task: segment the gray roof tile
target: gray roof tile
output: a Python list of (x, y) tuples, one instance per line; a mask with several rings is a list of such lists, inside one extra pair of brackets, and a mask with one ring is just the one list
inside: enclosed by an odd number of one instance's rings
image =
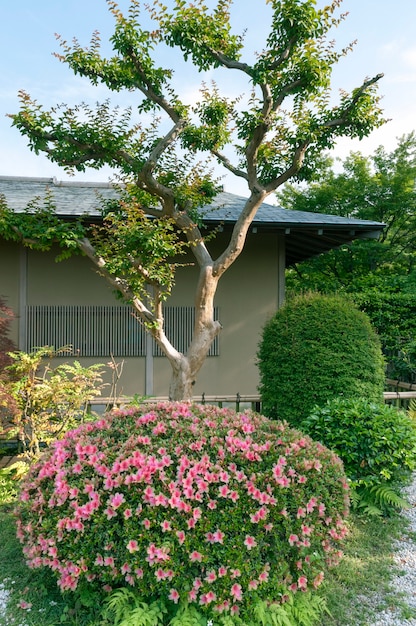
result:
[[(280, 207), (264, 203), (259, 209), (252, 225), (253, 232), (271, 231), (285, 234), (286, 266), (291, 265), (349, 242), (356, 238), (377, 237), (384, 225), (378, 222), (367, 221), (317, 213), (287, 210)], [(100, 196), (109, 199), (116, 195), (116, 189), (109, 183), (90, 183), (77, 181), (60, 182), (53, 178), (35, 178), (0, 176), (0, 195), (5, 196), (8, 206), (15, 211), (24, 211), (30, 202), (37, 197), (43, 199), (48, 188), (52, 192), (58, 214), (68, 218), (83, 215), (94, 217), (100, 216)], [(212, 203), (203, 208), (203, 219), (206, 224), (222, 224), (229, 227), (236, 221), (244, 205), (245, 198), (222, 191)]]

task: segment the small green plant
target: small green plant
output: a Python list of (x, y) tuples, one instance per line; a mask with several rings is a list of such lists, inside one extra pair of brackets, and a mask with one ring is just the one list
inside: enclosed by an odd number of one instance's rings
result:
[(24, 452), (33, 458), (39, 456), (41, 442), (47, 444), (61, 435), (68, 429), (75, 426), (84, 417), (89, 400), (100, 394), (102, 383), (102, 365), (97, 364), (84, 368), (77, 360), (72, 364), (64, 363), (52, 368), (50, 361), (64, 351), (46, 347), (35, 349), (32, 353), (18, 352), (9, 353), (13, 363), (7, 368), (11, 373), (12, 379), (7, 385), (7, 389), (16, 406), (14, 417), (15, 433), (23, 445)]
[(392, 508), (401, 508), (407, 504), (400, 495), (398, 484), (416, 468), (416, 425), (406, 413), (388, 405), (370, 402), (366, 399), (346, 399), (340, 398), (328, 401), (324, 406), (315, 408), (309, 417), (302, 422), (302, 427), (309, 435), (335, 451), (343, 461), (345, 470), (353, 488), (352, 497), (353, 505), (361, 507), (368, 513), (378, 513), (387, 512)]
[(28, 469), (28, 465), (23, 461), (17, 461), (6, 467), (0, 469), (0, 505), (12, 503), (19, 490), (19, 482), (26, 473)]
[[(113, 592), (106, 601), (103, 616), (108, 623), (117, 626), (206, 626), (215, 622), (207, 620), (203, 613), (192, 604), (181, 602), (176, 605), (158, 600), (149, 603), (142, 601), (139, 595), (130, 589), (122, 588)], [(251, 618), (249, 622), (244, 621), (237, 615), (224, 615), (216, 617), (215, 624), (223, 626), (315, 626), (323, 614), (328, 611), (325, 599), (315, 593), (306, 592), (302, 594), (287, 594), (283, 603), (273, 603), (261, 600), (255, 602), (251, 610)]]
[[(105, 594), (126, 586), (135, 592), (133, 611), (143, 617), (161, 601), (173, 616), (181, 603), (195, 607), (204, 618), (225, 624), (230, 617), (251, 621), (253, 608), (260, 600), (283, 606), (293, 594), (317, 591), (328, 568), (338, 562), (346, 528), (345, 519), (348, 509), (348, 489), (341, 461), (332, 451), (286, 425), (251, 412), (240, 413), (212, 406), (171, 403), (158, 403), (113, 410), (97, 422), (86, 422), (54, 443), (24, 479), (18, 510), (18, 534), (30, 567), (51, 569), (61, 590), (80, 594), (98, 591)], [(113, 608), (123, 600), (134, 600), (124, 593), (113, 599)], [(123, 626), (128, 614), (118, 613)]]
[(314, 406), (323, 406), (327, 400), (339, 397), (355, 398), (361, 396), (376, 401), (382, 401), (385, 381), (384, 364), (380, 341), (369, 320), (350, 300), (337, 296), (327, 296), (310, 293), (290, 299), (265, 326), (258, 353), (261, 382), (260, 387), (264, 413), (271, 418), (284, 419), (294, 426), (299, 427), (302, 421), (307, 418)]

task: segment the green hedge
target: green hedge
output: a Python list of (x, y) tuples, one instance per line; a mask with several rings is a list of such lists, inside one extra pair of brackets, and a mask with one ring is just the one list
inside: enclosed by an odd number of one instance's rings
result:
[(410, 382), (414, 380), (416, 372), (416, 329), (415, 325), (416, 315), (416, 294), (406, 293), (386, 293), (374, 291), (352, 294), (354, 301), (360, 309), (366, 313), (379, 334), (388, 363), (388, 377)]
[(336, 397), (363, 397), (376, 401), (382, 401), (385, 380), (384, 365), (380, 341), (366, 314), (359, 310), (350, 300), (336, 296), (326, 296), (318, 294), (307, 294), (290, 299), (265, 326), (258, 353), (260, 376), (260, 389), (263, 405), (263, 413), (269, 417), (287, 420), (290, 424), (298, 426), (310, 413), (315, 405), (322, 406), (326, 401)]

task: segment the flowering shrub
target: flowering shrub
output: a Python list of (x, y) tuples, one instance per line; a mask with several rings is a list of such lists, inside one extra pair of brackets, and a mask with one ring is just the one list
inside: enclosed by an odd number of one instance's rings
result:
[(161, 403), (114, 410), (95, 423), (86, 423), (56, 442), (39, 463), (33, 466), (23, 484), (18, 511), (18, 534), (30, 567), (48, 567), (55, 571), (61, 590), (81, 590), (86, 587), (111, 589), (129, 585), (141, 594), (144, 600), (160, 597), (175, 603), (192, 602), (206, 615), (231, 614), (246, 615), (258, 600), (284, 602), (292, 592), (314, 590), (322, 581), (326, 567), (337, 562), (340, 555), (339, 544), (346, 532), (344, 520), (348, 505), (347, 485), (341, 461), (327, 448), (285, 425), (251, 412), (241, 413), (216, 407), (173, 403)]

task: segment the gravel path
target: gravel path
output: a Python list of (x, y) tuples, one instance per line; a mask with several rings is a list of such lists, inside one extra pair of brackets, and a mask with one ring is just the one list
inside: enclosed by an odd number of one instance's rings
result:
[[(405, 602), (416, 612), (416, 542), (409, 537), (408, 532), (416, 533), (416, 472), (412, 484), (406, 488), (405, 493), (410, 505), (409, 509), (403, 511), (403, 516), (409, 521), (409, 529), (400, 540), (396, 542), (396, 548), (394, 556), (394, 560), (400, 568), (401, 574), (394, 579), (393, 585), (397, 591), (405, 594)], [(368, 626), (416, 626), (416, 618), (408, 619), (401, 618), (398, 611), (393, 608), (391, 610), (380, 613), (376, 621)]]

